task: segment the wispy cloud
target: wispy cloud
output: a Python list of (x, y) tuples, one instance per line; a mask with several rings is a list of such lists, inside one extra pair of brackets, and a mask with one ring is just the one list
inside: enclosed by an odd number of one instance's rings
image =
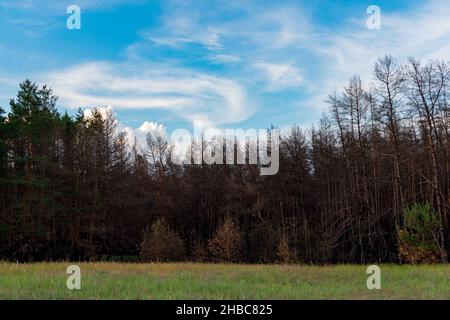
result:
[(154, 65), (143, 65), (135, 66), (127, 64), (113, 64), (106, 62), (93, 62), (61, 70), (57, 70), (43, 76), (59, 95), (61, 103), (70, 107), (82, 107), (111, 105), (117, 109), (152, 109), (156, 108), (169, 110), (175, 113), (180, 117), (192, 121), (198, 119), (207, 119), (210, 123), (221, 124), (238, 122), (247, 118), (251, 114), (245, 91), (239, 84), (234, 81), (227, 79), (165, 66), (160, 69)]
[(110, 9), (120, 5), (129, 4), (137, 5), (142, 4), (145, 0), (79, 0), (75, 1), (69, 0), (22, 0), (18, 1), (6, 0), (0, 0), (0, 23), (3, 27), (12, 28), (14, 32), (18, 32), (29, 37), (39, 38), (48, 35), (51, 31), (65, 25), (61, 23), (60, 17), (67, 16), (66, 8), (74, 4), (80, 7), (83, 13), (101, 11)]
[(269, 83), (267, 87), (267, 90), (271, 91), (279, 89), (297, 87), (301, 85), (303, 81), (303, 77), (302, 77), (299, 69), (289, 64), (275, 64), (263, 62), (259, 62), (252, 65), (263, 73), (263, 78), (267, 79)]
[(226, 54), (217, 54), (215, 55), (211, 55), (209, 58), (210, 61), (214, 63), (223, 64), (231, 64), (239, 62), (243, 60), (238, 56)]
[(222, 57), (238, 56), (242, 59), (254, 62), (256, 58), (261, 59), (274, 54), (284, 54), (283, 49), (294, 46), (304, 46), (312, 31), (309, 14), (297, 3), (289, 4), (284, 3), (266, 4), (262, 6), (256, 1), (241, 2), (233, 1), (204, 2), (194, 1), (183, 1), (182, 5), (177, 1), (164, 1), (160, 27), (152, 28), (141, 32), (142, 38), (156, 45), (173, 47), (183, 50), (185, 45), (198, 44), (211, 51), (218, 51), (213, 54)]
[(0, 8), (7, 9), (12, 9), (32, 11), (40, 11), (49, 15), (55, 14), (64, 15), (65, 13), (65, 9), (70, 5), (75, 4), (86, 10), (91, 10), (104, 9), (112, 7), (123, 4), (138, 4), (144, 2), (141, 0), (75, 0), (77, 1), (69, 0), (61, 0), (57, 1), (51, 0), (22, 0), (18, 1), (6, 0), (0, 0)]

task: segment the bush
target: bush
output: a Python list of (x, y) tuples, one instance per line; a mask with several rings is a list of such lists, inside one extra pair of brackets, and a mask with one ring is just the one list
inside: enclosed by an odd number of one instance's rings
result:
[(170, 229), (163, 218), (158, 218), (152, 225), (151, 227), (148, 226), (144, 229), (140, 246), (140, 256), (143, 261), (151, 261), (164, 262), (182, 260), (185, 254), (185, 249), (183, 240), (174, 232)]
[(436, 214), (428, 203), (421, 204), (417, 203), (405, 209), (403, 215), (404, 221), (403, 228), (399, 228), (397, 231), (399, 246), (399, 252), (400, 258), (406, 262), (413, 264), (422, 263), (435, 263), (439, 261), (439, 231), (440, 223)]
[(223, 223), (216, 232), (213, 237), (208, 244), (208, 250), (217, 261), (224, 262), (231, 262), (238, 261), (241, 255), (242, 243), (242, 239), (241, 235), (239, 231), (230, 218), (226, 218)]

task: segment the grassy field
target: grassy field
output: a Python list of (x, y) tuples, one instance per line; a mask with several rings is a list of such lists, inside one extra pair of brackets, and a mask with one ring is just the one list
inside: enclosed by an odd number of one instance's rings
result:
[(0, 263), (0, 299), (450, 299), (450, 265), (415, 266), (381, 265), (381, 290), (368, 290), (366, 286), (367, 275), (365, 266), (348, 265), (326, 266), (242, 265), (181, 263), (177, 264), (132, 264), (110, 263), (80, 263), (81, 273), (81, 290), (69, 290), (66, 286), (67, 275), (66, 268), (71, 263), (49, 263), (27, 264)]

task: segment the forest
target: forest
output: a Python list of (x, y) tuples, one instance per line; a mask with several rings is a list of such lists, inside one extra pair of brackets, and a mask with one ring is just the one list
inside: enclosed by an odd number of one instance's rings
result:
[(206, 261), (210, 262), (331, 264), (336, 263), (447, 263), (450, 249), (450, 109), (446, 100), (449, 93), (450, 64), (439, 61), (422, 61), (412, 58), (401, 62), (390, 56), (384, 56), (373, 65), (373, 79), (361, 79), (356, 74), (340, 92), (332, 92), (324, 103), (328, 106), (319, 122), (306, 129), (294, 125), (290, 132), (281, 136), (279, 173), (262, 177), (257, 164), (213, 165), (177, 165), (170, 161), (171, 145), (163, 136), (150, 133), (144, 146), (127, 142), (125, 132), (119, 132), (114, 116), (105, 117), (96, 108), (88, 118), (82, 110), (74, 117), (57, 110), (57, 92), (28, 80), (21, 83), (17, 96), (11, 100), (8, 114), (0, 107), (0, 259), (23, 262), (42, 261)]

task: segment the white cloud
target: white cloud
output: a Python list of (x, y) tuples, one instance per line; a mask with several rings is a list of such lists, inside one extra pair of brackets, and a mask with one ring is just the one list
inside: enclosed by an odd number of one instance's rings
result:
[(225, 54), (216, 54), (218, 55), (213, 55), (209, 57), (209, 61), (214, 62), (212, 63), (224, 64), (237, 63), (243, 60), (239, 57), (240, 56)]
[[(130, 147), (134, 145), (135, 141), (137, 142), (139, 148), (145, 148), (146, 142), (146, 137), (148, 133), (153, 133), (165, 137), (167, 136), (166, 127), (162, 124), (155, 122), (144, 121), (140, 127), (134, 128), (128, 126), (124, 126), (121, 122), (117, 114), (114, 110), (112, 106), (106, 106), (104, 107), (97, 107), (96, 109), (101, 115), (105, 119), (110, 117), (114, 120), (114, 124), (116, 127), (116, 133), (124, 132), (126, 135), (127, 141)], [(83, 110), (84, 117), (88, 119), (92, 117), (93, 109), (88, 109)]]
[(158, 29), (141, 32), (141, 36), (145, 39), (150, 41), (157, 45), (173, 47), (179, 47), (188, 44), (198, 44), (202, 45), (209, 50), (219, 50), (223, 48), (220, 42), (220, 35), (223, 31), (215, 27), (203, 26), (200, 27), (198, 20), (199, 16), (195, 14), (189, 14), (172, 11), (170, 15), (164, 18), (164, 24)]
[(42, 77), (57, 93), (61, 104), (73, 108), (111, 105), (117, 109), (135, 109), (139, 108), (152, 109), (157, 108), (171, 111), (177, 116), (188, 120), (205, 119), (210, 123), (219, 124), (234, 123), (244, 120), (253, 112), (246, 97), (245, 90), (236, 82), (228, 79), (211, 76), (201, 73), (166, 66), (159, 68), (153, 65), (145, 65), (133, 66), (129, 64), (114, 64), (103, 62), (91, 62), (66, 69), (55, 71)]
[(128, 142), (132, 146), (136, 140), (140, 147), (145, 147), (146, 143), (146, 138), (148, 133), (153, 133), (160, 136), (167, 137), (166, 129), (163, 124), (160, 124), (156, 122), (143, 121), (145, 122), (139, 127), (137, 128), (126, 127), (121, 130), (126, 133)]
[(150, 122), (146, 121), (138, 128), (139, 132), (145, 133), (152, 132), (157, 132), (160, 134), (164, 134), (165, 130), (164, 126), (155, 122)]
[(303, 81), (303, 77), (301, 75), (300, 70), (296, 67), (289, 64), (275, 64), (263, 62), (259, 62), (254, 64), (252, 66), (261, 71), (269, 83), (267, 87), (268, 90), (274, 90), (293, 87), (297, 87), (301, 85)]
[[(155, 44), (180, 48), (187, 44), (199, 44), (212, 51), (218, 51), (224, 55), (234, 55), (231, 51), (240, 52), (246, 56), (250, 61), (254, 61), (254, 55), (267, 55), (287, 47), (297, 45), (304, 45), (304, 40), (308, 39), (311, 32), (311, 26), (308, 14), (298, 5), (274, 3), (262, 6), (256, 1), (243, 2), (239, 1), (225, 1), (211, 2), (185, 1), (181, 4), (177, 1), (169, 1), (164, 2), (161, 28), (151, 29), (141, 33), (144, 39), (149, 40)], [(224, 15), (230, 17), (224, 19)]]
[[(95, 109), (99, 112), (103, 119), (107, 119), (109, 117), (114, 117), (115, 119), (115, 123), (118, 124), (118, 121), (116, 113), (114, 112), (112, 107), (110, 106), (107, 106), (103, 107), (98, 107)], [(89, 108), (83, 110), (83, 114), (86, 119), (88, 119), (92, 118), (94, 110)]]

